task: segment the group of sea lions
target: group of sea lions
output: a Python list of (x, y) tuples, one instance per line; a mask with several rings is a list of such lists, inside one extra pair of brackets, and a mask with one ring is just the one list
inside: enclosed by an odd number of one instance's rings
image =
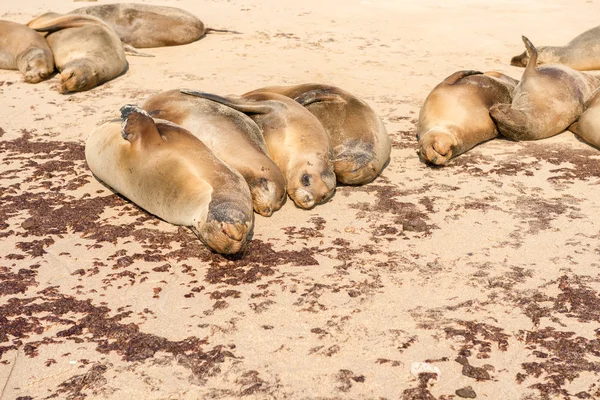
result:
[(582, 70), (600, 69), (600, 26), (583, 33), (563, 47), (542, 47), (538, 49), (524, 36), (526, 52), (511, 59), (511, 65), (526, 67), (520, 81), (498, 72), (459, 71), (451, 75), (433, 89), (426, 99), (420, 111), (417, 129), (418, 152), (422, 160), (429, 164), (444, 165), (451, 159), (465, 152), (478, 144), (501, 135), (515, 141), (536, 140), (551, 137), (568, 129), (595, 147), (600, 148), (600, 78)]
[[(147, 56), (147, 54), (137, 52), (135, 48), (159, 47), (186, 44), (197, 40), (210, 31), (234, 32), (207, 28), (195, 15), (177, 8), (130, 3), (121, 3), (85, 7), (74, 10), (67, 14), (45, 13), (24, 25), (9, 21), (0, 21), (0, 69), (18, 69), (24, 76), (26, 82), (37, 83), (51, 76), (55, 68), (60, 72), (60, 92), (64, 93), (88, 90), (114, 78), (126, 71), (128, 64), (124, 54)], [(45, 33), (45, 37), (35, 32)]]
[(337, 87), (319, 84), (302, 84), (294, 86), (278, 86), (261, 88), (239, 96), (223, 96), (191, 90), (171, 90), (151, 96), (140, 106), (128, 105), (121, 107), (121, 119), (103, 124), (92, 133), (86, 143), (85, 152), (88, 165), (97, 178), (144, 209), (170, 223), (189, 226), (208, 247), (219, 253), (232, 254), (242, 249), (252, 231), (254, 218), (253, 211), (267, 217), (282, 207), (288, 194), (297, 207), (309, 209), (328, 200), (333, 196), (337, 182), (352, 185), (361, 185), (372, 181), (390, 161), (391, 140), (381, 120), (367, 103), (361, 99)]

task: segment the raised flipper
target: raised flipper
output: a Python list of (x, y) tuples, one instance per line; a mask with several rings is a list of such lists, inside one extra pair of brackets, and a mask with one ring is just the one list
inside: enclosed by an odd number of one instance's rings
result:
[(529, 55), (529, 59), (524, 71), (523, 76), (524, 77), (531, 74), (536, 73), (536, 68), (538, 53), (536, 48), (527, 37), (523, 36), (522, 35), (522, 39), (526, 47), (528, 55)]
[(152, 117), (147, 112), (135, 105), (128, 104), (120, 107), (122, 129), (121, 133), (123, 138), (131, 143), (140, 140), (144, 137), (151, 138), (151, 137), (160, 138), (160, 134)]
[(28, 27), (37, 31), (44, 32), (52, 32), (68, 28), (79, 27), (87, 25), (100, 25), (112, 30), (107, 24), (98, 18), (89, 15), (71, 14), (66, 15), (52, 12), (48, 12), (34, 19), (27, 24)]
[(293, 99), (297, 102), (306, 107), (311, 104), (319, 102), (335, 102), (344, 103), (346, 102), (344, 98), (338, 94), (332, 93), (325, 89), (315, 89), (304, 93)]
[(207, 99), (227, 106), (243, 113), (264, 114), (273, 111), (273, 106), (263, 101), (245, 100), (236, 98), (224, 97), (209, 93), (198, 91), (184, 89), (180, 89), (181, 93), (198, 97)]

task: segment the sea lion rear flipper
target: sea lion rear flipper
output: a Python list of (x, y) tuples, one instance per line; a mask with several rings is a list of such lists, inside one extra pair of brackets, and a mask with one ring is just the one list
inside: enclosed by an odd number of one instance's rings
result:
[(51, 32), (67, 28), (78, 27), (86, 25), (99, 25), (107, 27), (109, 26), (98, 18), (89, 15), (69, 14), (65, 15), (52, 12), (48, 12), (34, 19), (27, 24), (28, 27), (37, 31), (47, 32)]
[(155, 136), (160, 137), (160, 135), (153, 119), (147, 112), (135, 105), (128, 104), (120, 107), (122, 128), (122, 137), (132, 143), (136, 140), (140, 140), (145, 136)]
[(522, 39), (526, 47), (529, 58), (527, 65), (525, 68), (524, 75), (530, 73), (536, 73), (536, 68), (538, 53), (536, 48), (527, 37), (523, 36), (522, 35)]
[(209, 93), (193, 90), (181, 89), (180, 92), (184, 94), (190, 95), (206, 99), (219, 103), (244, 113), (265, 114), (273, 111), (273, 107), (264, 102), (230, 98), (228, 97), (224, 97)]
[(329, 101), (330, 102), (346, 102), (343, 97), (337, 94), (326, 91), (328, 90), (315, 89), (304, 93), (293, 99), (305, 107), (313, 103)]
[(126, 55), (129, 55), (143, 57), (155, 57), (154, 55), (146, 53), (139, 52), (136, 48), (128, 44), (124, 43), (122, 43), (123, 45), (123, 49)]
[(475, 75), (479, 75), (484, 73), (480, 71), (470, 70), (462, 70), (454, 73), (444, 79), (443, 84), (451, 85), (455, 83), (461, 79), (468, 76)]
[(223, 33), (242, 34), (242, 33), (237, 31), (224, 29), (208, 28), (205, 29), (205, 34), (214, 33), (212, 32)]

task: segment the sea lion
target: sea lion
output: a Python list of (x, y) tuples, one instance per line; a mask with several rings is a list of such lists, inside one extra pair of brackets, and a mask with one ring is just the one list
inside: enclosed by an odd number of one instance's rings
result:
[(253, 215), (251, 194), (242, 176), (217, 158), (202, 142), (186, 130), (168, 121), (153, 120), (146, 112), (136, 106), (126, 105), (121, 108), (121, 120), (107, 122), (96, 129), (87, 140), (85, 147), (85, 157), (91, 171), (103, 182), (147, 211), (173, 224), (189, 226), (207, 246), (219, 253), (232, 254), (242, 249), (253, 226)]
[(278, 93), (294, 99), (317, 117), (330, 137), (333, 152), (334, 172), (339, 183), (351, 185), (361, 185), (372, 181), (383, 169), (389, 161), (391, 150), (391, 140), (382, 121), (369, 105), (361, 99), (337, 87), (329, 85), (310, 83), (292, 86), (276, 86), (261, 88), (247, 93), (242, 96), (261, 92)]
[(269, 154), (286, 178), (287, 186), (287, 193), (297, 206), (305, 209), (309, 209), (329, 199), (335, 191), (336, 178), (333, 169), (331, 144), (328, 136), (318, 119), (298, 103), (287, 97), (273, 93), (256, 93), (238, 98), (231, 97), (224, 97), (202, 92), (181, 90), (182, 92), (215, 101), (242, 112), (250, 116), (262, 130)]
[(419, 155), (424, 162), (436, 165), (444, 165), (451, 159), (469, 150), (478, 144), (498, 136), (498, 129), (489, 114), (490, 107), (499, 103), (511, 103), (511, 95), (518, 82), (510, 77), (498, 72), (483, 72), (468, 70), (463, 70), (452, 74), (434, 88), (427, 97), (420, 111), (417, 127), (417, 139), (419, 143)]
[(64, 15), (53, 13), (46, 13), (29, 22), (28, 26), (37, 31), (44, 32), (51, 32), (46, 38), (53, 53), (56, 65), (61, 74), (59, 92), (64, 93), (88, 90), (117, 76), (126, 70), (127, 63), (121, 41), (111, 28), (100, 20), (92, 16), (74, 15)]
[(255, 211), (264, 216), (269, 216), (275, 211), (281, 208), (286, 198), (285, 178), (275, 163), (269, 158), (266, 144), (259, 127), (246, 115), (227, 106), (213, 101), (182, 93), (178, 90), (171, 90), (150, 97), (142, 104), (142, 108), (149, 112), (152, 117), (168, 120), (186, 129), (196, 136), (222, 160), (239, 172), (245, 179), (249, 186), (252, 194)]
[(600, 89), (597, 89), (585, 106), (585, 110), (581, 115), (578, 120), (567, 129), (579, 136), (588, 143), (600, 149)]
[(25, 25), (9, 21), (0, 20), (0, 69), (19, 70), (24, 76), (25, 81), (29, 83), (37, 83), (48, 78), (54, 70), (54, 58), (46, 39), (30, 28)]
[(106, 4), (83, 7), (70, 12), (70, 14), (84, 14), (96, 17), (104, 21), (115, 31), (122, 41), (136, 48), (143, 48), (182, 45), (196, 41), (210, 31), (238, 33), (238, 32), (208, 28), (194, 15), (184, 10), (172, 7), (132, 3), (121, 3), (117, 4)]
[[(547, 64), (562, 64), (574, 69), (582, 71), (600, 69), (600, 25), (584, 32), (576, 37), (564, 46), (541, 46), (537, 48), (538, 54), (536, 65)], [(516, 56), (511, 59), (511, 65), (521, 67), (526, 67), (529, 61), (529, 56), (527, 50), (521, 54)]]
[(584, 105), (594, 91), (600, 84), (598, 79), (590, 75), (559, 64), (550, 64), (536, 67), (537, 57), (537, 50), (529, 40), (523, 36), (523, 40), (529, 53), (530, 58), (521, 80), (514, 90), (512, 104), (496, 104), (490, 108), (490, 115), (496, 123), (501, 134), (512, 140), (536, 140), (550, 137), (564, 131), (580, 116), (584, 109)]

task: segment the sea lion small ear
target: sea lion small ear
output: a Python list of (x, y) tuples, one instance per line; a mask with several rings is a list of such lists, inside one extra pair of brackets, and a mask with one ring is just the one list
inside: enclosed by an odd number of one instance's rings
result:
[(149, 131), (158, 133), (154, 121), (150, 115), (144, 110), (135, 105), (127, 104), (120, 108), (121, 115), (122, 131), (122, 138), (131, 142), (137, 138), (141, 137), (143, 133)]

